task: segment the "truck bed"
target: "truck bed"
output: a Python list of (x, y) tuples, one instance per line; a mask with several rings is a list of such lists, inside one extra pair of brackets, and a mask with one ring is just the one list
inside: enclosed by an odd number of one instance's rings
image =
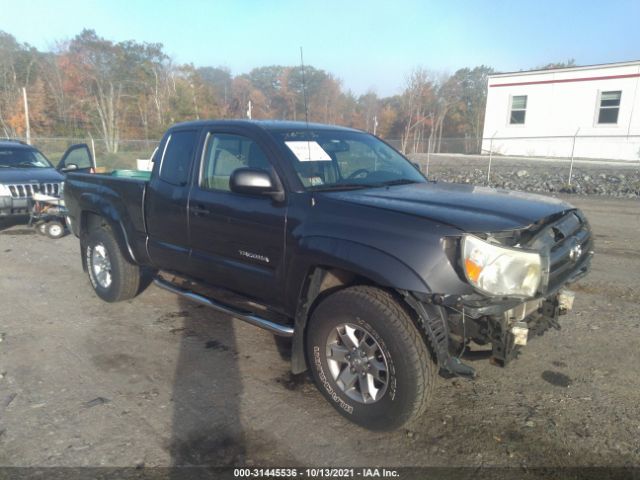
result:
[[(69, 173), (65, 182), (64, 196), (72, 218), (79, 218), (78, 211), (91, 212), (105, 216), (104, 206), (108, 205), (107, 214), (111, 227), (120, 230), (121, 234), (128, 238), (128, 243), (132, 248), (134, 258), (141, 259), (146, 257), (145, 245), (146, 237), (146, 228), (144, 214), (144, 199), (149, 177), (149, 172), (128, 171), (115, 171), (109, 174), (97, 174)], [(79, 234), (76, 226), (72, 225), (75, 234)]]

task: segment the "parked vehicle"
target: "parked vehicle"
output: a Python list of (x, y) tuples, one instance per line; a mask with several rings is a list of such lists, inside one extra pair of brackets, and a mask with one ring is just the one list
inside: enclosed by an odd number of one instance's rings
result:
[(39, 150), (23, 142), (14, 140), (0, 140), (0, 217), (29, 215), (31, 211), (30, 201), (35, 193), (39, 193), (57, 198), (61, 196), (65, 172), (72, 171), (90, 171), (95, 167), (92, 157), (87, 146), (83, 144), (73, 145), (64, 153), (56, 169)]
[(56, 239), (63, 237), (66, 233), (67, 217), (67, 212), (64, 199), (59, 196), (48, 195), (37, 192), (31, 197), (31, 204), (32, 204), (29, 221), (30, 225), (35, 227), (37, 231), (43, 235), (47, 235), (49, 238)]
[(405, 157), (374, 136), (353, 129), (295, 122), (201, 121), (175, 125), (163, 136), (151, 171), (130, 179), (122, 176), (69, 174), (64, 189), (74, 232), (80, 239), (83, 266), (97, 295), (108, 303), (131, 298), (140, 291), (145, 267), (161, 271), (154, 282), (161, 287), (292, 340), (292, 371), (299, 374), (309, 368), (321, 392), (341, 414), (358, 424), (377, 431), (397, 428), (417, 418), (425, 409), (438, 375), (474, 377), (474, 369), (460, 360), (463, 349), (485, 345), (496, 364), (507, 365), (531, 336), (557, 324), (558, 316), (571, 308), (573, 296), (563, 288), (588, 273), (592, 251), (592, 236), (588, 222), (579, 210), (558, 199), (510, 191), (428, 181)]

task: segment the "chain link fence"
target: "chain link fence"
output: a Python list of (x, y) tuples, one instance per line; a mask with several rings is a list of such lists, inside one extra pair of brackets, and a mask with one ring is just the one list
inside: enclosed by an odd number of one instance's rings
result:
[[(635, 198), (640, 196), (640, 135), (620, 136), (587, 136), (573, 135), (549, 137), (484, 138), (479, 141), (467, 138), (443, 138), (435, 147), (428, 141), (420, 143), (415, 151), (409, 150), (408, 155), (430, 179), (547, 193), (568, 193), (604, 195)], [(399, 149), (402, 141), (393, 139), (386, 141)]]
[[(88, 137), (54, 137), (50, 138), (38, 137), (31, 137), (31, 144), (44, 153), (55, 166), (68, 147), (75, 144), (84, 143), (88, 145), (93, 153), (98, 167), (106, 171), (110, 171), (116, 169), (136, 169), (136, 160), (141, 159), (149, 159), (157, 145), (159, 140), (120, 140), (117, 153), (108, 152), (105, 147), (105, 142), (101, 139)], [(25, 141), (25, 138), (19, 139)]]
[[(549, 136), (503, 137), (497, 136), (480, 138), (462, 137), (446, 137), (439, 139), (423, 139), (417, 142), (409, 142), (404, 149), (405, 153), (416, 153), (482, 155), (553, 158), (565, 159), (569, 158), (580, 159), (613, 160), (636, 162), (640, 162), (640, 135), (580, 135), (578, 130), (574, 135)], [(397, 149), (402, 151), (402, 139), (387, 139), (386, 141)]]
[[(438, 143), (439, 151), (433, 151), (428, 141), (420, 144), (418, 150), (407, 154), (429, 178), (443, 181), (481, 185), (546, 193), (554, 192), (607, 195), (623, 197), (640, 197), (640, 136), (574, 136), (559, 137), (507, 138), (494, 137), (478, 140), (470, 138), (444, 138)], [(137, 159), (149, 159), (157, 145), (158, 140), (120, 140), (118, 153), (107, 152), (103, 140), (97, 138), (69, 137), (44, 138), (36, 137), (31, 139), (31, 143), (42, 151), (55, 165), (69, 145), (85, 142), (94, 151), (97, 165), (103, 172), (115, 169), (137, 169)], [(390, 139), (388, 143), (400, 150), (401, 143), (400, 139)]]

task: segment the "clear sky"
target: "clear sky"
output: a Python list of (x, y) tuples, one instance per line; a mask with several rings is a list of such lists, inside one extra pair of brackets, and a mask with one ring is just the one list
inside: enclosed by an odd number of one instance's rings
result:
[(167, 53), (180, 63), (192, 63), (198, 66), (226, 66), (235, 74), (248, 72), (253, 67), (275, 64), (294, 65), (299, 63), (299, 47), (303, 45), (305, 63), (331, 72), (343, 80), (343, 85), (359, 94), (371, 89), (384, 96), (400, 92), (407, 74), (413, 67), (422, 66), (439, 72), (452, 73), (458, 68), (486, 64), (500, 71), (527, 69), (547, 63), (574, 58), (579, 65), (640, 59), (640, 0), (591, 1), (587, 0), (482, 1), (354, 0), (208, 0), (104, 0), (0, 0), (0, 29), (40, 49), (50, 49), (57, 40), (70, 39), (84, 28), (94, 29), (99, 35), (115, 41), (130, 40), (163, 43)]

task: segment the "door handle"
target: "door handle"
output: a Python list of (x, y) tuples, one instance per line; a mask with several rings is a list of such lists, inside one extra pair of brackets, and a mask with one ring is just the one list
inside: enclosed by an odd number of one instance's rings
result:
[(205, 216), (210, 214), (210, 210), (209, 210), (205, 208), (201, 205), (197, 205), (195, 206), (191, 206), (190, 209), (191, 213), (195, 215), (196, 216)]

